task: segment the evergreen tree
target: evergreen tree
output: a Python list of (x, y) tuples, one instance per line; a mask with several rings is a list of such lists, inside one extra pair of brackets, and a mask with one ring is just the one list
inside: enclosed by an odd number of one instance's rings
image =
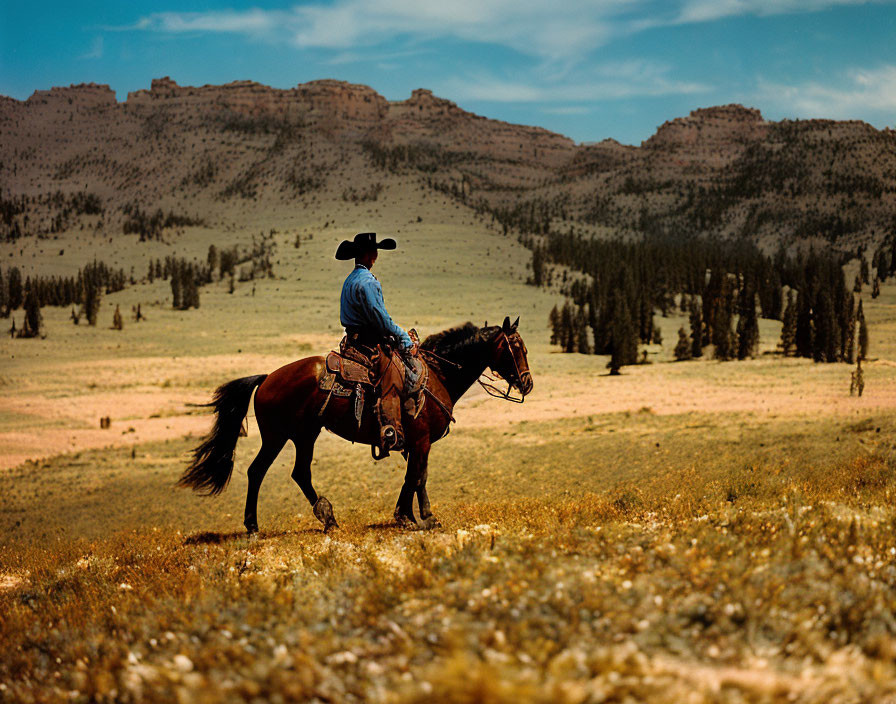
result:
[(92, 326), (96, 326), (102, 293), (100, 287), (93, 275), (88, 272), (83, 278), (82, 285), (82, 315), (87, 318), (88, 324)]
[(554, 345), (559, 344), (560, 338), (560, 331), (561, 315), (556, 303), (549, 314), (549, 323), (551, 330), (550, 344)]
[(832, 362), (837, 361), (840, 336), (839, 326), (834, 311), (830, 295), (826, 290), (819, 294), (817, 307), (814, 318), (815, 322), (815, 336), (813, 348), (813, 360), (821, 362)]
[(702, 308), (700, 305), (694, 304), (691, 310), (690, 316), (691, 338), (691, 354), (692, 358), (700, 358), (703, 354), (703, 342), (704, 336), (703, 327)]
[(19, 333), (19, 337), (35, 337), (39, 336), (42, 325), (42, 317), (40, 309), (40, 303), (36, 289), (33, 285), (26, 292), (24, 303), (24, 317), (22, 329)]
[(638, 333), (625, 298), (621, 291), (617, 291), (612, 300), (612, 324), (610, 330), (610, 352), (611, 358), (608, 364), (611, 375), (617, 375), (622, 366), (635, 364), (637, 360), (637, 347)]
[(212, 271), (213, 272), (220, 267), (220, 256), (215, 244), (210, 244), (207, 255), (207, 263), (209, 271), (209, 280), (211, 280)]
[(782, 351), (785, 356), (792, 356), (796, 351), (797, 321), (797, 306), (793, 290), (788, 293), (788, 300), (786, 308), (783, 315), (783, 322), (781, 336), (781, 347)]
[(561, 314), (561, 323), (560, 328), (561, 334), (560, 343), (564, 352), (571, 353), (575, 351), (576, 338), (575, 333), (575, 325), (573, 311), (568, 300), (564, 305)]
[(170, 284), (172, 292), (172, 307), (175, 309), (182, 309), (182, 281), (179, 273), (171, 275)]
[(736, 338), (732, 329), (734, 294), (727, 276), (722, 285), (721, 293), (716, 299), (713, 315), (712, 342), (715, 348), (714, 355), (716, 359), (725, 360), (732, 359), (736, 353)]
[(531, 284), (539, 287), (543, 285), (544, 281), (544, 251), (539, 247), (535, 247), (532, 252), (532, 275)]
[(674, 350), (674, 356), (676, 361), (681, 361), (690, 360), (692, 357), (692, 343), (684, 327), (681, 327), (678, 332), (678, 342)]
[(870, 282), (870, 274), (869, 265), (867, 259), (862, 255), (860, 261), (860, 275), (862, 283), (867, 284)]
[(814, 331), (813, 312), (810, 306), (807, 294), (800, 290), (797, 295), (797, 314), (795, 340), (796, 352), (797, 356), (804, 357), (812, 357), (814, 348)]
[(873, 280), (872, 289), (872, 299), (876, 299), (880, 294), (880, 280), (876, 275)]
[(13, 267), (8, 271), (7, 296), (7, 306), (10, 311), (15, 310), (23, 303), (24, 297), (24, 290), (22, 282), (21, 273), (17, 267)]
[(756, 308), (755, 294), (749, 293), (744, 301), (741, 309), (737, 327), (737, 359), (742, 360), (755, 355), (759, 342), (759, 332)]
[(856, 317), (858, 321), (859, 328), (858, 337), (859, 359), (867, 359), (869, 343), (869, 338), (867, 326), (864, 314), (862, 301), (860, 300)]
[(152, 260), (150, 260), (148, 271), (148, 279), (149, 283), (153, 283), (155, 278), (155, 271), (154, 264)]
[(591, 346), (588, 337), (588, 319), (586, 311), (580, 307), (576, 317), (576, 351), (582, 354), (591, 354)]
[(3, 274), (2, 268), (0, 268), (0, 317), (5, 317), (9, 315), (8, 304), (8, 289)]
[(120, 309), (117, 303), (113, 316), (113, 329), (118, 330), (123, 330), (123, 318), (121, 314)]

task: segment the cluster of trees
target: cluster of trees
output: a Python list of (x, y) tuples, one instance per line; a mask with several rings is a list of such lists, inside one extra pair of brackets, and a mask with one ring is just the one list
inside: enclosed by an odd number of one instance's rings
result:
[[(26, 231), (30, 228), (34, 229), (33, 234), (40, 234), (44, 232), (55, 233), (66, 229), (71, 218), (78, 215), (102, 215), (105, 209), (98, 194), (86, 192), (64, 193), (60, 190), (51, 193), (35, 196), (20, 195), (22, 196), (0, 197), (0, 240), (13, 242), (25, 235), (33, 233)], [(29, 214), (29, 208), (43, 208), (49, 210), (52, 215), (48, 220), (39, 218), (34, 222)]]
[(55, 277), (30, 276), (23, 279), (20, 271), (16, 266), (4, 271), (0, 268), (0, 314), (7, 318), (21, 306), (24, 310), (24, 320), (21, 328), (16, 331), (14, 319), (10, 332), (20, 337), (35, 337), (41, 333), (42, 323), (41, 308), (45, 306), (78, 306), (81, 314), (72, 314), (76, 321), (83, 315), (91, 326), (96, 324), (102, 294), (123, 290), (129, 281), (123, 270), (111, 268), (103, 262), (94, 261), (78, 271), (75, 277)]
[(195, 218), (170, 212), (166, 214), (159, 208), (153, 213), (146, 212), (140, 209), (139, 205), (135, 203), (129, 203), (121, 207), (126, 217), (122, 225), (124, 234), (139, 234), (140, 241), (146, 241), (154, 239), (161, 239), (163, 229), (186, 226), (200, 226), (205, 224), (201, 218)]
[(191, 308), (198, 308), (200, 304), (199, 285), (211, 282), (210, 267), (197, 265), (189, 262), (185, 259), (173, 259), (170, 270), (170, 281), (172, 293), (172, 307), (179, 310), (187, 310)]
[[(754, 355), (759, 343), (758, 317), (787, 322), (793, 318), (794, 343), (783, 345), (784, 352), (827, 362), (855, 360), (854, 340), (860, 316), (851, 290), (847, 287), (840, 257), (812, 252), (791, 258), (782, 250), (770, 257), (746, 240), (721, 242), (701, 237), (657, 233), (639, 240), (600, 240), (550, 232), (540, 238), (522, 238), (533, 250), (531, 283), (536, 286), (558, 283), (569, 302), (551, 312), (552, 340), (566, 351), (611, 355), (611, 369), (637, 361), (637, 345), (660, 341), (654, 315), (657, 309), (664, 317), (677, 305), (689, 315), (690, 330), (679, 331), (679, 355), (682, 359), (700, 356), (710, 344), (716, 359), (743, 359)], [(793, 292), (787, 313), (784, 309), (785, 286)], [(554, 281), (558, 268), (550, 265), (559, 265), (563, 272), (559, 281)]]

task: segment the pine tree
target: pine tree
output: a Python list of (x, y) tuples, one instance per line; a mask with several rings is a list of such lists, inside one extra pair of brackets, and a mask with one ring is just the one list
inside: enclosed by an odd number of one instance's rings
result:
[(826, 290), (819, 294), (817, 308), (815, 312), (815, 336), (813, 350), (813, 360), (820, 362), (837, 362), (840, 336), (839, 326), (831, 301), (830, 295)]
[(859, 328), (858, 337), (859, 359), (867, 359), (869, 343), (869, 338), (867, 326), (864, 314), (862, 301), (860, 300), (856, 317), (857, 317)]
[(676, 361), (681, 361), (690, 360), (692, 357), (691, 341), (684, 327), (681, 327), (678, 332), (679, 339), (674, 351), (674, 356)]
[(5, 317), (9, 315), (8, 306), (8, 292), (2, 269), (0, 267), (0, 317)]
[(795, 340), (796, 354), (801, 357), (812, 357), (814, 348), (814, 330), (813, 311), (810, 305), (808, 295), (803, 291), (799, 291), (797, 295), (797, 314)]
[(535, 247), (532, 252), (532, 270), (533, 274), (530, 284), (541, 287), (544, 282), (544, 251), (539, 247)]
[(26, 292), (24, 303), (24, 314), (23, 327), (19, 333), (19, 337), (35, 337), (39, 336), (42, 325), (42, 317), (40, 309), (40, 303), (36, 289), (33, 285)]
[(210, 244), (207, 256), (207, 263), (209, 270), (209, 279), (211, 279), (212, 272), (219, 268), (220, 264), (220, 256), (215, 244)]
[(550, 344), (554, 345), (559, 344), (560, 338), (560, 331), (561, 315), (556, 303), (549, 314), (549, 323), (551, 330)]
[(612, 320), (610, 340), (610, 350), (611, 358), (608, 365), (611, 375), (617, 375), (622, 366), (635, 364), (637, 360), (638, 333), (622, 290), (617, 290), (612, 300)]
[(876, 299), (880, 294), (880, 279), (875, 275), (872, 286), (872, 299)]
[(172, 294), (172, 307), (175, 309), (182, 309), (182, 282), (179, 273), (176, 273), (171, 276), (170, 283)]
[(691, 354), (692, 358), (700, 358), (703, 354), (703, 326), (702, 309), (700, 305), (694, 304), (691, 310), (690, 316), (691, 338)]
[(588, 337), (588, 319), (586, 311), (580, 306), (576, 318), (576, 351), (582, 354), (591, 354), (591, 346)]
[(561, 324), (560, 328), (561, 334), (560, 343), (564, 352), (571, 353), (575, 351), (575, 326), (573, 312), (568, 300), (564, 305), (561, 314)]
[(743, 302), (737, 326), (737, 359), (742, 360), (755, 355), (759, 342), (759, 331), (756, 310), (755, 294), (749, 293)]
[(867, 284), (870, 282), (870, 271), (868, 262), (866, 258), (862, 254), (860, 265), (860, 275), (862, 283)]
[(99, 311), (101, 298), (101, 291), (99, 286), (92, 273), (89, 272), (84, 275), (82, 283), (82, 313), (87, 319), (89, 325), (95, 326), (97, 322), (97, 316)]
[(732, 359), (736, 353), (736, 338), (731, 326), (733, 317), (734, 295), (730, 283), (727, 278), (723, 281), (721, 294), (717, 299), (714, 308), (712, 332), (712, 341), (715, 348), (714, 355), (716, 359), (725, 360)]
[(788, 300), (786, 308), (783, 315), (783, 322), (781, 336), (781, 347), (782, 351), (785, 356), (792, 356), (796, 351), (797, 319), (797, 306), (793, 290), (788, 293)]
[(113, 329), (121, 331), (123, 328), (123, 318), (121, 314), (120, 309), (117, 303), (113, 316)]
[(17, 267), (13, 267), (8, 271), (7, 296), (7, 306), (10, 311), (16, 310), (23, 303), (24, 297), (24, 290), (22, 282), (21, 273)]
[(148, 279), (149, 283), (154, 283), (155, 273), (154, 263), (150, 260), (148, 271)]

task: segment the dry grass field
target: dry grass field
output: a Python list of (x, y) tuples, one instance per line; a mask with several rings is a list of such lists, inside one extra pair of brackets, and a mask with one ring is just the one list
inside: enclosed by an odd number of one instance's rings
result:
[[(559, 354), (548, 345), (547, 315), (560, 296), (524, 285), (530, 253), (450, 201), (407, 187), (360, 204), (321, 205), (249, 221), (238, 229), (195, 228), (168, 245), (178, 255), (203, 257), (210, 242), (224, 247), (275, 227), (274, 279), (204, 287), (199, 310), (172, 311), (168, 282), (141, 283), (104, 298), (98, 327), (70, 324), (67, 310), (45, 309), (46, 339), (0, 341), (0, 701), (634, 702), (896, 702), (896, 286), (886, 284), (878, 300), (864, 300), (872, 340), (863, 398), (848, 396), (850, 367), (777, 357), (778, 325), (762, 320), (762, 355), (748, 362), (670, 362), (680, 318), (659, 319), (665, 344), (649, 348), (651, 362), (608, 377), (605, 358)], [(174, 487), (187, 455), (211, 422), (199, 404), (222, 382), (326, 351), (338, 343), (338, 294), (347, 266), (331, 258), (338, 241), (368, 228), (396, 236), (400, 249), (382, 254), (376, 268), (393, 318), (425, 335), (470, 319), (478, 324), (520, 314), (536, 388), (523, 406), (502, 403), (475, 389), (457, 406), (457, 426), (431, 453), (429, 488), (442, 529), (428, 533), (402, 533), (389, 522), (404, 470), (397, 458), (374, 464), (367, 450), (324, 433), (313, 464), (316, 488), (332, 501), (342, 528), (326, 537), (290, 478), (292, 448), (287, 448), (269, 472), (259, 503), (261, 535), (250, 541), (241, 531), (246, 467), (259, 446), (257, 425), (238, 444), (233, 481), (219, 499), (200, 498)], [(143, 274), (148, 258), (165, 255), (159, 243), (93, 241), (71, 232), (59, 242), (32, 240), (0, 246), (1, 261), (38, 272), (63, 273), (96, 257)], [(148, 320), (111, 330), (112, 310), (139, 304)]]

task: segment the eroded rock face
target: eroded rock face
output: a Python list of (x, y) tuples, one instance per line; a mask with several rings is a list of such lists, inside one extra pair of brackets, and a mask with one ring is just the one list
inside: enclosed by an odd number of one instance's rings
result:
[(660, 148), (691, 147), (697, 145), (707, 146), (746, 139), (753, 139), (761, 135), (763, 128), (767, 123), (763, 119), (759, 110), (744, 107), (737, 104), (693, 110), (688, 116), (668, 121), (661, 126), (654, 135), (642, 144), (649, 148)]
[(165, 76), (119, 103), (108, 85), (84, 84), (35, 92), (26, 102), (0, 97), (0, 183), (9, 184), (9, 194), (43, 196), (48, 186), (61, 192), (95, 189), (115, 218), (134, 202), (144, 209), (164, 198), (186, 211), (202, 201), (241, 212), (247, 207), (266, 211), (320, 190), (335, 202), (356, 199), (370, 188), (380, 189), (392, 182), (405, 189), (410, 176), (417, 184), (456, 196), (469, 204), (504, 212), (549, 213), (610, 228), (637, 230), (646, 215), (658, 222), (694, 211), (694, 227), (727, 233), (755, 232), (765, 212), (775, 212), (774, 222), (798, 223), (805, 213), (825, 211), (824, 217), (835, 218), (859, 196), (856, 220), (870, 233), (892, 219), (892, 173), (896, 166), (896, 140), (892, 131), (879, 131), (862, 122), (826, 120), (767, 122), (758, 110), (734, 104), (705, 108), (667, 122), (639, 147), (621, 144), (612, 140), (578, 145), (568, 138), (543, 129), (483, 118), (420, 87), (405, 100), (389, 101), (368, 86), (323, 79), (280, 90), (247, 80), (220, 85), (182, 86)]
[(103, 106), (116, 106), (116, 99), (115, 94), (108, 85), (104, 84), (87, 83), (74, 85), (67, 87), (54, 87), (49, 90), (35, 91), (24, 103), (30, 107), (46, 106), (60, 108), (68, 106), (75, 108), (85, 108)]

